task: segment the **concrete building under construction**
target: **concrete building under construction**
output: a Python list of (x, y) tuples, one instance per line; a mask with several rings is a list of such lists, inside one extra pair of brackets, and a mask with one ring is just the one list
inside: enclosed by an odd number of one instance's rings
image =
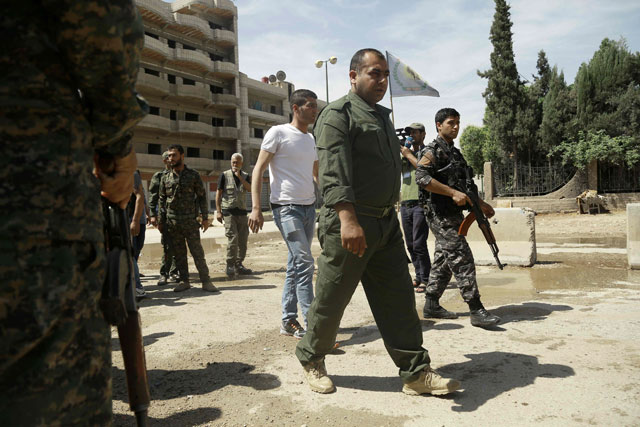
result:
[(142, 177), (146, 184), (152, 175), (163, 167), (161, 155), (171, 143), (180, 143), (185, 149), (185, 163), (200, 173), (205, 183), (210, 210), (215, 210), (215, 195), (217, 179), (221, 172), (229, 168), (231, 155), (235, 152), (241, 152), (245, 159), (245, 170), (249, 171), (257, 158), (263, 136), (271, 126), (289, 122), (290, 118), (289, 95), (294, 89), (292, 84), (285, 81), (283, 73), (271, 82), (251, 79), (239, 71), (237, 8), (231, 0), (180, 0), (170, 3), (159, 0), (136, 0), (145, 27), (145, 41), (136, 89), (150, 104), (150, 113), (135, 129), (134, 144)]

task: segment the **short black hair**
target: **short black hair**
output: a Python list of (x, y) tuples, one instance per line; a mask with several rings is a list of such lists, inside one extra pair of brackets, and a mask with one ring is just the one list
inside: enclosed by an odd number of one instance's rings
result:
[(354, 70), (359, 73), (365, 55), (367, 53), (371, 53), (381, 59), (386, 60), (386, 56), (376, 49), (372, 48), (365, 48), (357, 51), (353, 56), (351, 60), (349, 70)]
[(299, 89), (294, 91), (291, 95), (289, 100), (291, 109), (293, 110), (293, 106), (296, 105), (300, 107), (306, 104), (308, 98), (317, 99), (317, 95), (313, 91), (306, 89)]
[(436, 129), (437, 131), (437, 123), (443, 123), (447, 118), (451, 117), (455, 117), (460, 118), (460, 113), (455, 110), (456, 109), (450, 108), (443, 108), (438, 111), (435, 116)]
[(180, 154), (184, 154), (184, 148), (179, 144), (172, 144), (168, 146), (167, 151), (172, 150), (177, 150)]

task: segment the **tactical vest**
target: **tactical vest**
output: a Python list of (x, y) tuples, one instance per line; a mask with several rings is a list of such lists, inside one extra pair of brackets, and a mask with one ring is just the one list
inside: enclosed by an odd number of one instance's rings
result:
[[(246, 190), (242, 185), (236, 186), (234, 174), (231, 169), (223, 172), (225, 177), (225, 185), (222, 195), (221, 207), (223, 210), (236, 209), (246, 210)], [(246, 180), (249, 175), (245, 172), (241, 171), (242, 177)]]
[[(437, 169), (433, 178), (440, 182), (460, 191), (465, 191), (466, 168), (469, 168), (461, 152), (454, 146), (449, 146), (446, 142), (436, 139), (435, 142), (437, 146), (445, 155), (444, 162), (440, 162), (438, 157)], [(429, 197), (427, 202), (432, 208), (436, 212), (443, 214), (449, 214), (461, 212), (465, 208), (456, 205), (451, 197), (430, 192), (427, 192)]]
[(401, 190), (401, 201), (419, 200), (419, 187), (415, 180), (416, 169), (411, 166), (407, 159), (402, 162), (404, 163), (405, 161), (408, 166), (403, 167), (402, 183)]

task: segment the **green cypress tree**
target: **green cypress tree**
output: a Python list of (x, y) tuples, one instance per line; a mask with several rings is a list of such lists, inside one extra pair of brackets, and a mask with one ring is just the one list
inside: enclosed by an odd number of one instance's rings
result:
[(486, 104), (484, 123), (489, 129), (490, 134), (505, 153), (509, 153), (514, 162), (514, 176), (517, 175), (518, 143), (514, 132), (517, 120), (517, 111), (521, 101), (521, 86), (514, 58), (511, 29), (512, 25), (510, 18), (510, 8), (505, 0), (495, 0), (496, 7), (494, 17), (490, 32), (490, 39), (493, 45), (493, 51), (490, 56), (491, 69), (483, 72), (478, 71), (478, 75), (488, 80), (487, 88), (483, 94)]
[(550, 163), (552, 158), (548, 155), (554, 147), (558, 146), (564, 141), (570, 140), (574, 134), (575, 111), (576, 105), (574, 92), (566, 84), (563, 72), (558, 73), (558, 69), (555, 65), (550, 74), (549, 85), (549, 89), (543, 101), (543, 110), (539, 145), (542, 152), (547, 155)]

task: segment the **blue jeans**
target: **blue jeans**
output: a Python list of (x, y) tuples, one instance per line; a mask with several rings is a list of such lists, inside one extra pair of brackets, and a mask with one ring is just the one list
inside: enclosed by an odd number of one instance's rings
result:
[(312, 282), (314, 270), (314, 259), (311, 252), (311, 247), (315, 226), (315, 209), (313, 205), (304, 206), (296, 205), (286, 205), (273, 209), (274, 221), (281, 233), (288, 247), (288, 254), (286, 276), (283, 289), (282, 302), (282, 318), (283, 322), (297, 319), (297, 305), (299, 302), (306, 327), (308, 309), (313, 299), (313, 286)]

